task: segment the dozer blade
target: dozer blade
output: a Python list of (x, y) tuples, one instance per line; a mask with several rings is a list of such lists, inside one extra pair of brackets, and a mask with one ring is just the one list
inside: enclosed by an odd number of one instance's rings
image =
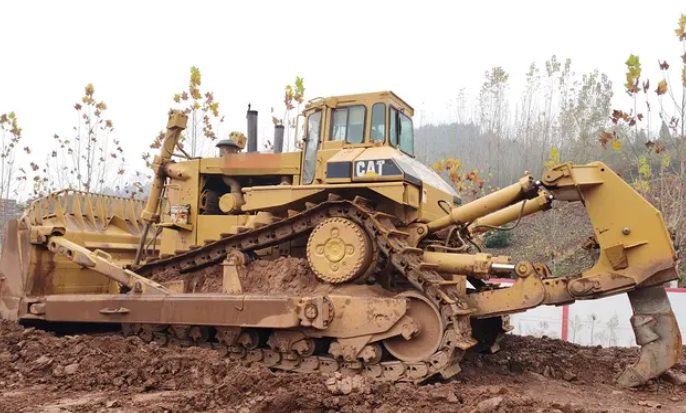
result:
[(16, 219), (12, 219), (6, 223), (4, 230), (4, 241), (2, 245), (2, 251), (0, 255), (0, 319), (13, 320), (17, 320), (19, 316), (20, 301), (24, 297), (27, 281), (29, 254), (29, 246), (28, 235), (24, 232), (18, 232), (18, 223)]
[(657, 286), (638, 289), (627, 293), (634, 313), (631, 320), (637, 343), (641, 348), (639, 360), (621, 373), (617, 380), (621, 386), (634, 387), (643, 384), (665, 372), (678, 362), (682, 353), (682, 338), (664, 286)]

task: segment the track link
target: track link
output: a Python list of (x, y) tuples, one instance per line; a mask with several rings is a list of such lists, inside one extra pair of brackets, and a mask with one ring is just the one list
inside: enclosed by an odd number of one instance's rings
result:
[[(472, 311), (467, 304), (434, 268), (422, 261), (423, 250), (411, 247), (406, 241), (407, 235), (396, 227), (397, 218), (376, 210), (368, 200), (358, 197), (351, 201), (333, 197), (327, 201), (280, 221), (242, 233), (226, 237), (180, 255), (150, 262), (133, 269), (140, 275), (151, 277), (158, 273), (174, 270), (184, 273), (221, 262), (230, 250), (235, 248), (245, 252), (276, 245), (306, 234), (326, 218), (339, 217), (350, 219), (365, 228), (379, 250), (393, 266), (400, 273), (439, 310), (445, 329), (439, 348), (433, 355), (419, 362), (408, 363), (400, 360), (372, 362), (339, 360), (329, 356), (303, 355), (296, 352), (278, 352), (265, 348), (237, 347), (233, 344), (206, 343), (227, 352), (234, 359), (260, 362), (269, 367), (298, 372), (331, 372), (346, 370), (361, 372), (374, 379), (396, 381), (420, 381), (437, 374), (447, 379), (460, 372), (459, 363), (465, 351), (478, 343), (471, 335), (470, 315)], [(136, 334), (148, 341), (156, 340), (161, 344), (197, 343), (178, 336), (178, 328), (161, 326), (124, 326), (126, 332)], [(224, 327), (217, 326), (220, 332)]]

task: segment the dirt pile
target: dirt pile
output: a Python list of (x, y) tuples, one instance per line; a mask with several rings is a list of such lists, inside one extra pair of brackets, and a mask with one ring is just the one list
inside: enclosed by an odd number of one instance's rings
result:
[(310, 293), (317, 291), (324, 292), (331, 289), (331, 285), (319, 281), (312, 271), (306, 259), (289, 257), (281, 257), (275, 260), (261, 260), (255, 261), (249, 264), (247, 274), (241, 278), (241, 283), (245, 291), (254, 292), (297, 294)]
[[(678, 412), (686, 403), (686, 385), (673, 384), (663, 378), (637, 390), (620, 389), (611, 383), (615, 373), (637, 357), (636, 349), (615, 349), (587, 348), (555, 340), (513, 336), (506, 336), (499, 353), (491, 355), (469, 354), (462, 363), (463, 371), (452, 380), (423, 385), (377, 383), (341, 376), (327, 377), (270, 371), (260, 366), (228, 361), (216, 351), (200, 348), (160, 348), (154, 343), (146, 344), (136, 338), (127, 338), (114, 334), (60, 336), (2, 321), (0, 325), (0, 412), (191, 412), (202, 411), (225, 412), (263, 412), (280, 411), (303, 412), (339, 411), (346, 412), (431, 412), (442, 411), (473, 412), (629, 412), (652, 411), (647, 403), (660, 404), (661, 411)], [(674, 370), (678, 373), (686, 373), (686, 362), (682, 361)]]

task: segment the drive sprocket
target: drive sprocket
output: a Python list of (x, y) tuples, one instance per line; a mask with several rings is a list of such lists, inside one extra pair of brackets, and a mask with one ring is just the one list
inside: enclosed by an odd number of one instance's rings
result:
[(314, 228), (309, 237), (307, 247), (307, 259), (316, 276), (323, 281), (334, 284), (347, 282), (358, 278), (367, 271), (372, 262), (374, 250), (370, 239), (362, 227), (348, 219), (340, 217), (333, 217), (325, 220)]

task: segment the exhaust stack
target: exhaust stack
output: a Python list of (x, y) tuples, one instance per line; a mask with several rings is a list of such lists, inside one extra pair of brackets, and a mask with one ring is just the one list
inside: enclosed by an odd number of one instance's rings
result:
[(247, 114), (247, 152), (257, 152), (257, 127), (258, 111), (250, 109), (250, 105), (249, 103)]
[(274, 153), (279, 153), (283, 152), (284, 125), (275, 125), (274, 132)]

